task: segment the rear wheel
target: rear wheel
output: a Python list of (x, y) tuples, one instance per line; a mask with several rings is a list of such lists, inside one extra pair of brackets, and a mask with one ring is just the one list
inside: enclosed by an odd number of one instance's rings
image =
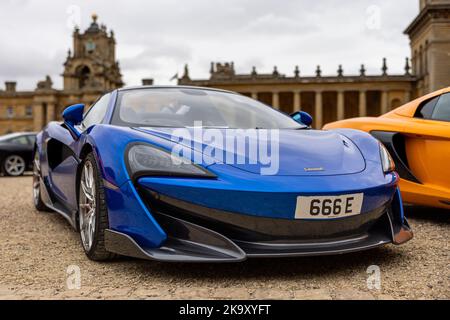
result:
[(39, 155), (37, 151), (36, 150), (33, 165), (33, 200), (35, 207), (38, 211), (50, 211), (50, 210), (45, 204), (42, 200), (41, 193), (41, 187), (40, 183), (41, 177), (40, 168)]
[(3, 163), (3, 169), (5, 174), (9, 176), (20, 176), (24, 174), (26, 168), (26, 164), (24, 159), (21, 156), (17, 155), (11, 155), (7, 157), (6, 158)]
[(83, 248), (89, 259), (97, 261), (111, 260), (115, 255), (105, 250), (104, 236), (105, 230), (109, 228), (108, 215), (105, 198), (103, 183), (96, 162), (95, 158), (91, 152), (86, 158), (83, 165), (79, 183), (79, 221), (80, 237)]

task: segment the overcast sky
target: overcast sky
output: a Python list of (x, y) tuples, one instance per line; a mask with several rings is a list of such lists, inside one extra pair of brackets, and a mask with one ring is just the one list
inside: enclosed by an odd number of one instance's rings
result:
[(9, 80), (18, 81), (18, 90), (34, 89), (37, 82), (49, 74), (57, 88), (62, 88), (63, 62), (72, 43), (73, 24), (80, 24), (82, 31), (89, 26), (92, 12), (98, 13), (100, 23), (104, 23), (115, 32), (118, 45), (117, 53), (126, 85), (139, 85), (142, 78), (154, 78), (157, 84), (168, 84), (171, 77), (177, 72), (181, 74), (185, 63), (189, 63), (191, 78), (204, 78), (209, 76), (210, 61), (234, 61), (237, 72), (250, 72), (252, 66), (256, 65), (258, 72), (271, 72), (276, 64), (281, 73), (292, 75), (295, 65), (299, 65), (302, 75), (312, 75), (317, 65), (321, 64), (324, 75), (335, 74), (339, 64), (343, 64), (344, 74), (356, 74), (363, 62), (369, 73), (380, 73), (382, 57), (388, 57), (389, 73), (403, 73), (406, 56), (410, 55), (409, 42), (403, 31), (418, 13), (419, 0), (192, 0), (117, 0), (113, 1), (99, 0), (1, 0), (0, 5), (0, 88), (4, 87), (3, 82)]

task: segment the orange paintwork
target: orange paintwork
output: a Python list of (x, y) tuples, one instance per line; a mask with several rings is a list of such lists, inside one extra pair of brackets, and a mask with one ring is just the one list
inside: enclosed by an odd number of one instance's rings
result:
[(331, 123), (324, 126), (324, 130), (336, 128), (352, 128), (368, 132), (373, 131), (385, 131), (400, 132), (405, 138), (406, 155), (411, 172), (415, 175), (422, 184), (412, 182), (402, 179), (400, 181), (400, 187), (404, 201), (408, 203), (450, 209), (450, 206), (442, 202), (450, 202), (450, 122), (414, 118), (416, 110), (423, 101), (450, 91), (450, 87), (432, 93), (417, 99), (377, 118), (364, 117), (345, 120)]

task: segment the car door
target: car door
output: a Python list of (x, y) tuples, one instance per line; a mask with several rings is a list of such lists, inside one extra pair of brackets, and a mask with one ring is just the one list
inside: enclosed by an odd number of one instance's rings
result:
[[(66, 208), (72, 211), (77, 210), (78, 205), (76, 195), (76, 177), (78, 166), (80, 161), (77, 155), (80, 149), (91, 126), (102, 122), (106, 114), (111, 94), (106, 94), (99, 99), (85, 114), (82, 123), (75, 129), (81, 132), (81, 136), (77, 138), (73, 135), (69, 129), (62, 130), (58, 130), (58, 127), (49, 128), (49, 133), (52, 138), (47, 144), (47, 154), (49, 159), (48, 163), (49, 167), (49, 174), (53, 190)], [(52, 163), (52, 159), (55, 159), (54, 163)]]
[(421, 183), (443, 190), (450, 188), (450, 93), (446, 93), (428, 100), (419, 105), (413, 118), (405, 124), (404, 130), (406, 135), (405, 142), (405, 149), (410, 168)]

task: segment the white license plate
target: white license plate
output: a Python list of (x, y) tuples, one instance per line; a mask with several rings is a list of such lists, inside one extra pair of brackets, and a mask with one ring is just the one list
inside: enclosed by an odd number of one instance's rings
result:
[(360, 214), (362, 206), (364, 195), (362, 192), (357, 194), (353, 194), (334, 196), (301, 196), (297, 197), (297, 202), (295, 216), (296, 219), (333, 219), (352, 216)]

